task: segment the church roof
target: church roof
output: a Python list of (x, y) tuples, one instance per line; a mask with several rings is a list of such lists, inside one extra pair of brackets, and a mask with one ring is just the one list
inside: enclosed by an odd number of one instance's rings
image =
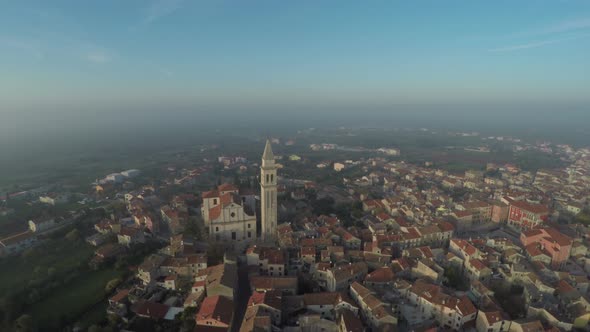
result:
[(264, 151), (262, 158), (263, 160), (267, 160), (270, 161), (270, 160), (274, 161), (274, 155), (272, 151), (270, 140), (267, 139)]

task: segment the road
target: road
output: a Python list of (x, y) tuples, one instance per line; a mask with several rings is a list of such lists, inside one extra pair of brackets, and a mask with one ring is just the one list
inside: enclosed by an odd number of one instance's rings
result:
[(239, 264), (238, 269), (238, 281), (234, 299), (234, 314), (231, 331), (234, 332), (239, 332), (246, 309), (247, 305), (250, 295), (250, 288), (248, 276), (248, 270), (247, 265), (243, 264)]

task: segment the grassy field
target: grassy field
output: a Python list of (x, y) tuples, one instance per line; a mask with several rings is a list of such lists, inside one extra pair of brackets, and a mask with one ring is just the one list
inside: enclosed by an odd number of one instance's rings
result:
[[(60, 239), (58, 240), (51, 240), (39, 247), (35, 249), (34, 253), (23, 258), (19, 257), (11, 257), (0, 260), (0, 276), (0, 294), (10, 290), (14, 291), (23, 289), (28, 286), (29, 281), (35, 279), (41, 274), (46, 274), (49, 267), (55, 268), (54, 275), (60, 275), (77, 267), (86, 264), (93, 254), (94, 248), (84, 243), (74, 243)], [(10, 273), (4, 273), (4, 271), (10, 271)]]
[[(46, 296), (45, 299), (33, 305), (30, 309), (31, 314), (42, 330), (50, 330), (59, 324), (61, 318), (66, 320), (77, 319), (80, 315), (85, 313), (97, 303), (103, 299), (105, 295), (104, 287), (109, 280), (122, 276), (124, 272), (112, 269), (107, 270), (91, 271), (83, 273), (71, 282), (56, 289)], [(92, 311), (88, 312), (87, 323), (91, 323), (91, 321), (101, 317), (97, 309), (95, 314), (91, 315)]]

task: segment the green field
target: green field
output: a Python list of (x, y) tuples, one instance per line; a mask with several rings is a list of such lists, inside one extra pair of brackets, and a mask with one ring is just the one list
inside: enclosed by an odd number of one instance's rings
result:
[(123, 276), (124, 272), (112, 269), (96, 271), (89, 271), (80, 275), (71, 282), (56, 289), (49, 294), (41, 301), (35, 304), (30, 308), (30, 312), (40, 328), (44, 330), (50, 330), (58, 325), (61, 320), (71, 321), (79, 319), (81, 315), (88, 312), (88, 316), (85, 320), (89, 323), (93, 323), (92, 320), (101, 319), (98, 310), (91, 316), (92, 310), (88, 311), (96, 304), (104, 299), (105, 295), (104, 289), (107, 282), (112, 279)]
[(61, 238), (56, 240), (49, 240), (42, 245), (34, 249), (31, 254), (24, 257), (10, 257), (0, 260), (0, 294), (10, 291), (18, 291), (26, 288), (30, 281), (34, 280), (46, 275), (50, 267), (56, 269), (52, 272), (56, 276), (60, 276), (81, 266), (85, 266), (88, 261), (93, 255), (94, 248), (84, 243), (74, 243)]

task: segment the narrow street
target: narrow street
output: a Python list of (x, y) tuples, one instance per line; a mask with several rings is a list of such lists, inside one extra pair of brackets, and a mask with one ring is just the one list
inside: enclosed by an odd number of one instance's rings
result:
[(237, 288), (235, 293), (234, 304), (234, 314), (231, 332), (238, 332), (240, 328), (246, 309), (247, 305), (250, 295), (250, 288), (248, 276), (248, 272), (247, 265), (243, 264), (239, 264), (238, 269), (238, 277)]

